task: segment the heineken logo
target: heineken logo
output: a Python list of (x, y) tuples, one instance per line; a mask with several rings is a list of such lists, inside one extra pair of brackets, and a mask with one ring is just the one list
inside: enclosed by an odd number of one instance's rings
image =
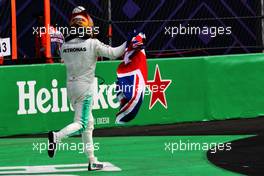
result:
[[(65, 87), (61, 88), (58, 88), (58, 80), (52, 79), (50, 89), (46, 88), (38, 88), (38, 82), (34, 80), (30, 81), (19, 81), (17, 82), (19, 98), (18, 105), (18, 109), (17, 114), (20, 115), (30, 114), (43, 113), (53, 112), (54, 113), (59, 112), (63, 112), (74, 111), (67, 97), (67, 90)], [(116, 86), (115, 84), (110, 85), (95, 85), (94, 100), (93, 109), (99, 109), (118, 108), (120, 103), (116, 100), (116, 95), (114, 91)], [(97, 79), (96, 82), (97, 84)]]
[[(44, 114), (50, 112), (55, 113), (59, 112), (63, 112), (74, 111), (67, 97), (67, 88), (58, 86), (59, 83), (57, 79), (53, 79), (50, 84), (46, 87), (41, 87), (36, 80), (24, 81), (19, 81), (15, 84), (17, 84), (19, 97), (17, 114), (20, 115), (33, 114), (42, 113)], [(148, 80), (145, 95), (150, 95), (149, 109), (152, 109), (159, 102), (163, 107), (167, 109), (166, 90), (170, 85), (172, 81), (171, 79), (166, 79), (162, 78), (160, 69), (158, 65), (156, 65), (154, 76), (153, 80)], [(94, 100), (93, 109), (107, 109), (112, 108), (114, 109), (119, 108), (119, 102), (116, 97), (116, 84), (114, 83), (109, 85), (109, 84), (98, 85), (98, 81), (96, 78), (95, 82), (96, 82), (94, 93)], [(132, 90), (134, 87), (127, 87)]]

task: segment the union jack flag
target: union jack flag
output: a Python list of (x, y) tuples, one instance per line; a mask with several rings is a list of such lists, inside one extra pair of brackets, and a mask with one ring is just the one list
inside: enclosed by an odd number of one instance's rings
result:
[(147, 64), (145, 51), (143, 46), (144, 46), (145, 35), (143, 33), (139, 33), (137, 36), (133, 37), (127, 48), (125, 53), (123, 57), (123, 62), (118, 66), (117, 73), (117, 79), (118, 79), (116, 88), (117, 92), (117, 96), (120, 102), (120, 109), (116, 116), (116, 123), (121, 124), (131, 121), (135, 118), (141, 106), (144, 97), (147, 79)]

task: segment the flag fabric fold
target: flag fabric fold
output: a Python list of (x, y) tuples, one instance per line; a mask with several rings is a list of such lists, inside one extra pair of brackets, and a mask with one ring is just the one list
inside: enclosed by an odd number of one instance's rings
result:
[(137, 36), (133, 37), (127, 48), (125, 53), (123, 57), (123, 62), (118, 66), (117, 71), (117, 81), (116, 85), (117, 97), (120, 103), (120, 107), (119, 111), (116, 115), (116, 123), (123, 124), (132, 120), (136, 117), (143, 102), (146, 85), (147, 77), (147, 65), (146, 56), (144, 48), (145, 35), (143, 33), (139, 33)]

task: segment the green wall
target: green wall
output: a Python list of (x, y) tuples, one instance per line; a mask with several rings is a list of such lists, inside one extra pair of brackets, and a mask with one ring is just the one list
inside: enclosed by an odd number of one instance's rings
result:
[[(248, 118), (260, 116), (264, 114), (264, 54), (250, 54), (248, 55), (237, 55), (206, 57), (163, 59), (148, 59), (148, 66), (149, 73), (148, 80), (153, 80), (156, 67), (159, 68), (162, 80), (171, 80), (171, 83), (164, 93), (167, 104), (167, 108), (158, 101), (151, 109), (149, 108), (151, 95), (147, 94), (137, 118), (125, 126), (157, 124), (164, 124), (182, 122), (198, 121), (219, 120), (234, 118)], [(42, 133), (51, 130), (57, 130), (63, 127), (72, 121), (73, 113), (66, 99), (65, 76), (65, 68), (63, 64), (54, 64), (52, 65), (10, 66), (0, 67), (0, 136), (5, 136), (17, 134), (29, 134)], [(114, 83), (116, 79), (116, 69), (119, 61), (112, 62), (99, 62), (97, 65), (96, 75), (103, 78), (105, 81), (104, 85), (99, 85), (95, 99), (93, 114), (96, 119), (96, 128), (116, 127), (115, 120), (115, 115), (118, 111), (118, 104), (115, 97), (114, 89)], [(108, 92), (106, 90), (108, 84)]]

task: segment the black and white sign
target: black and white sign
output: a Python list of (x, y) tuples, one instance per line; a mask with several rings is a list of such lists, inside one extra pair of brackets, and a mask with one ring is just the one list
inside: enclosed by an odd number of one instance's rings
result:
[(0, 56), (10, 56), (11, 54), (10, 42), (10, 38), (0, 38)]

